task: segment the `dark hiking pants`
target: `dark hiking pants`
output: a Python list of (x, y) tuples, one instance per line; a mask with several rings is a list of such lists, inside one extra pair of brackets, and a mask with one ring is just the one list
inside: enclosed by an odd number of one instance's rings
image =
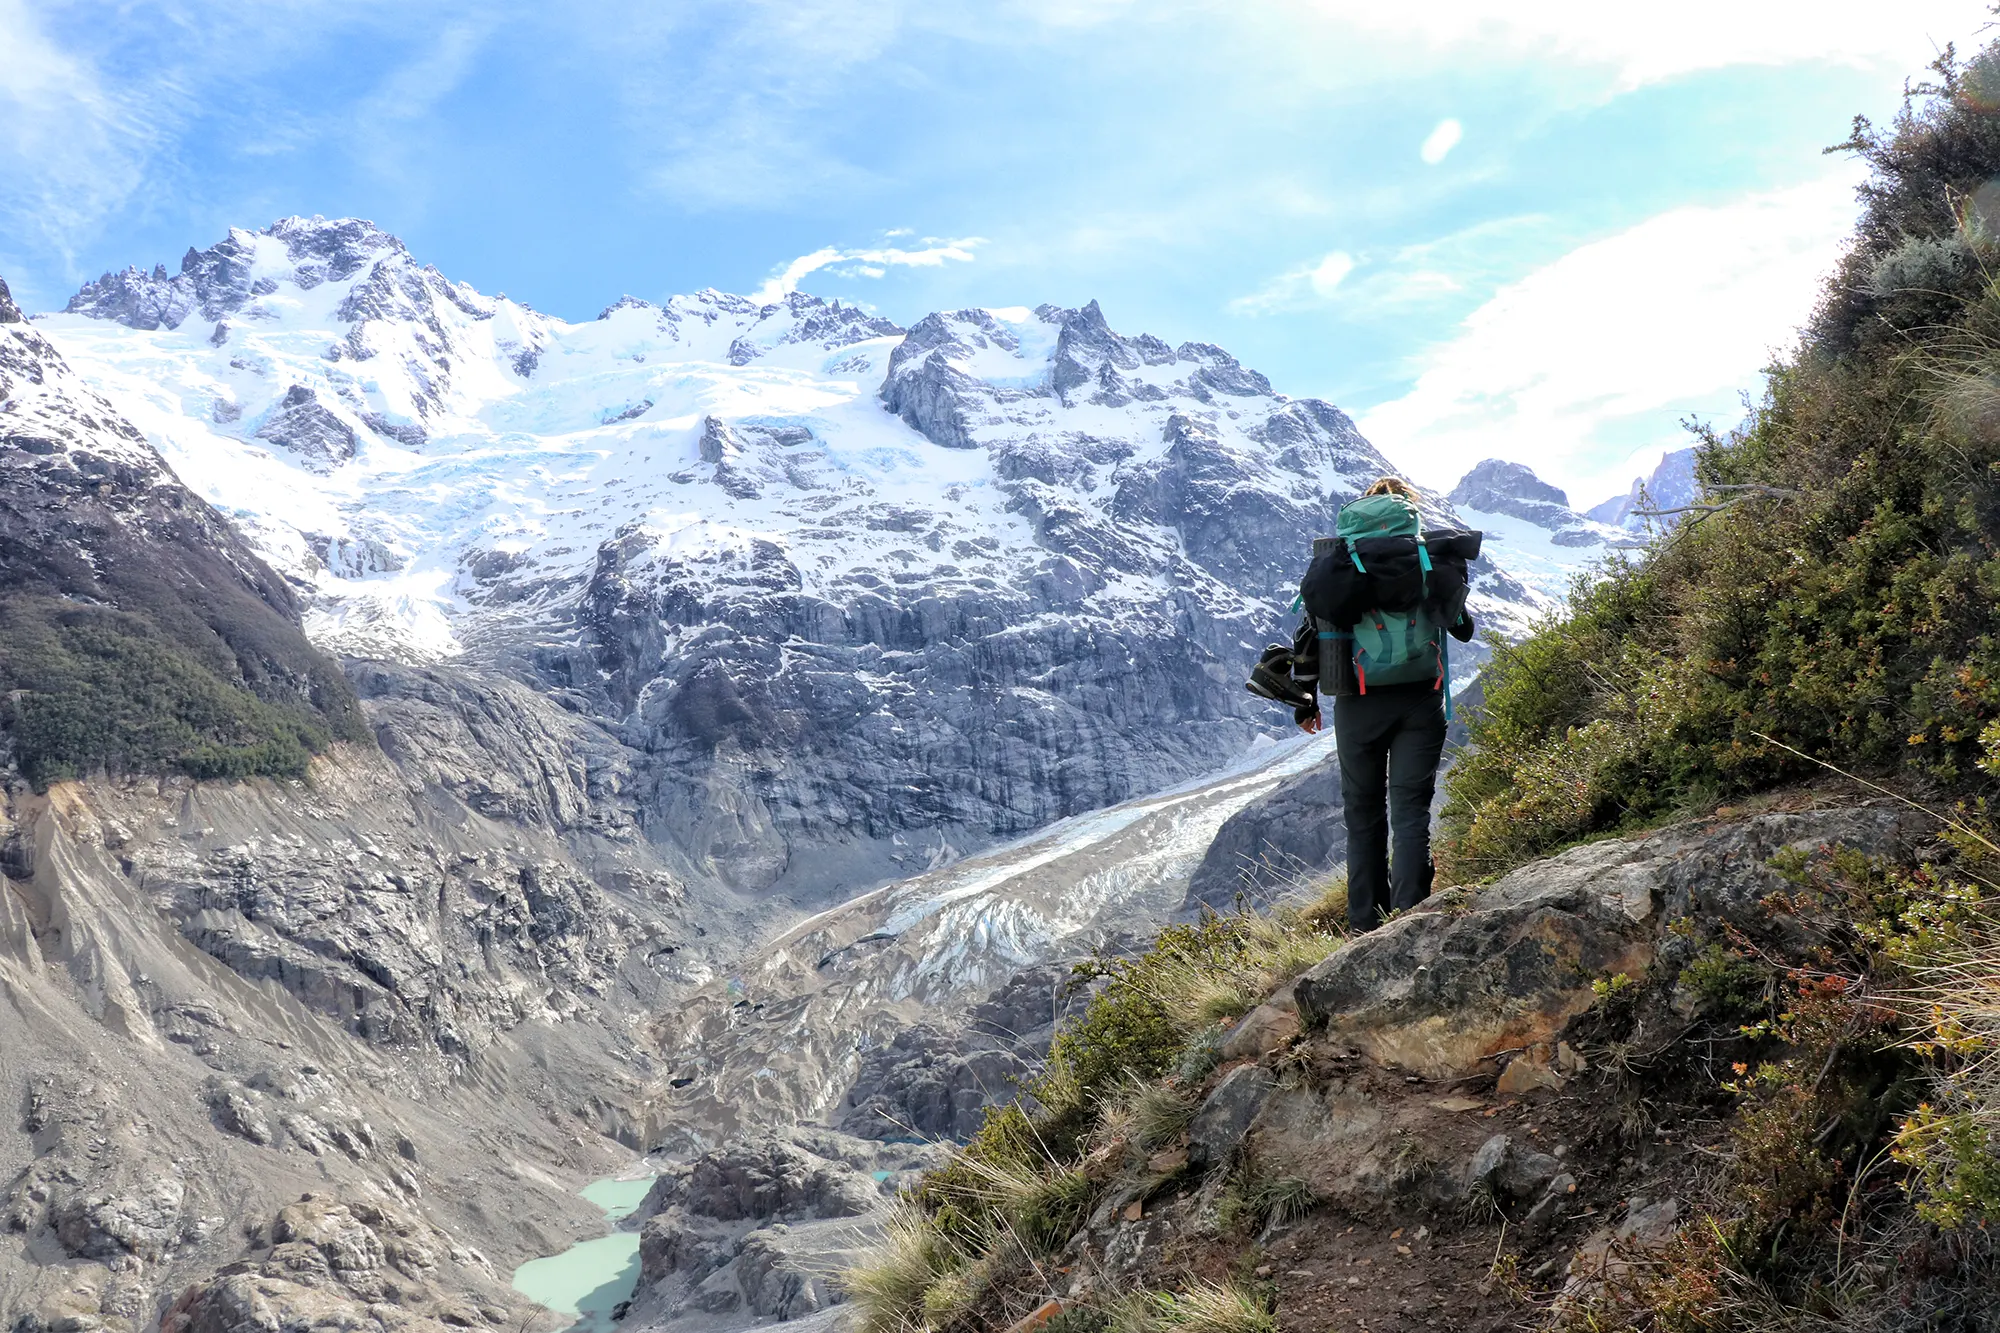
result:
[[(1356, 931), (1372, 930), (1393, 910), (1407, 910), (1422, 902), (1429, 894), (1431, 878), (1429, 827), (1431, 803), (1446, 732), (1442, 695), (1433, 689), (1391, 689), (1334, 698), (1333, 722), (1340, 769), (1347, 841), (1349, 926)], [(1389, 854), (1392, 835), (1394, 854), (1392, 879)]]

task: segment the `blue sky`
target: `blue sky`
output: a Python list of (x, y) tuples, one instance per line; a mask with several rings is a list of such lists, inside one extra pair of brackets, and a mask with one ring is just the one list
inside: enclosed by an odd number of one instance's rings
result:
[(29, 309), (57, 309), (82, 279), (128, 263), (150, 264), (290, 213), (369, 216), (450, 275), (578, 320), (623, 294), (802, 289), (865, 302), (906, 323), (937, 307), (1101, 302), (1114, 328), (1222, 344), (1289, 393), (1333, 399), (1420, 481), (1442, 485), (1488, 454), (1528, 461), (1587, 505), (1618, 489), (1680, 434), (1689, 411), (1733, 422), (1761, 367), (1801, 319), (1852, 215), (1853, 163), (1822, 155), (1858, 111), (1886, 120), (1904, 83), (1948, 40), (1966, 45), (1987, 15), (1979, 0), (1909, 0), (1894, 6), (1830, 0), (1703, 0), (1643, 8), (1568, 0), (1436, 0), (1422, 7), (1346, 0), (872, 0), (667, 0), (647, 5), (228, 0), (192, 5), (0, 0), (0, 269)]

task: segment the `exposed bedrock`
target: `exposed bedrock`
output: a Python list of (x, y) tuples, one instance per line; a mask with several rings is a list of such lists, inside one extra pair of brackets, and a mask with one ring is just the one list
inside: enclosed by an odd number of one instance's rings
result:
[(40, 796), (19, 785), (0, 798), (0, 1096), (24, 1109), (18, 1130), (0, 1136), (1, 1307), (11, 1328), (162, 1326), (186, 1333), (344, 1320), (381, 1306), (412, 1328), (519, 1323), (506, 1275), (521, 1260), (562, 1249), (600, 1214), (572, 1192), (640, 1148), (654, 1070), (629, 1025), (711, 974), (717, 953), (747, 935), (740, 906), (689, 887), (641, 835), (617, 743), (522, 687), (451, 671), (357, 665), (365, 716), (383, 748), (337, 745), (303, 781), (138, 779), (59, 783)]
[(1584, 1239), (1582, 1217), (1601, 1214), (1622, 1177), (1618, 1163), (1569, 1155), (1561, 1140), (1496, 1128), (1492, 1108), (1529, 1102), (1554, 1117), (1552, 1098), (1587, 1118), (1604, 1112), (1579, 1022), (1599, 1021), (1594, 984), (1624, 975), (1643, 999), (1627, 1015), (1631, 1042), (1643, 1049), (1683, 1036), (1708, 1002), (1674, 980), (1703, 946), (1732, 926), (1764, 936), (1811, 929), (1765, 900), (1795, 887), (1771, 865), (1780, 851), (1821, 860), (1844, 848), (1875, 855), (1905, 855), (1931, 833), (1898, 808), (1874, 806), (1809, 810), (1685, 824), (1645, 835), (1599, 842), (1523, 867), (1487, 888), (1450, 892), (1344, 947), (1233, 1024), (1219, 1049), (1221, 1065), (1200, 1085), (1186, 1135), (1151, 1155), (1129, 1154), (1063, 1257), (1081, 1275), (1077, 1285), (1138, 1280), (1213, 1214), (1215, 1191), (1245, 1161), (1359, 1220), (1447, 1210), (1461, 1219), (1474, 1203), (1530, 1239), (1562, 1223), (1582, 1242), (1570, 1271), (1587, 1285), (1617, 1263), (1636, 1262), (1670, 1240), (1682, 1212), (1672, 1198), (1632, 1198), (1614, 1224)]
[(943, 1156), (934, 1146), (872, 1144), (821, 1129), (741, 1136), (672, 1168), (656, 1181), (632, 1224), (641, 1226), (639, 1283), (624, 1325), (637, 1330), (703, 1316), (728, 1318), (733, 1326), (768, 1319), (792, 1320), (830, 1308), (844, 1297), (834, 1276), (878, 1238), (882, 1208), (918, 1167), (938, 1164)]
[(1292, 779), (1224, 821), (1190, 882), (1184, 910), (1195, 911), (1204, 907), (1225, 913), (1241, 904), (1261, 907), (1290, 890), (1300, 889), (1323, 877), (1344, 860), (1346, 848), (1338, 762), (1330, 761)]

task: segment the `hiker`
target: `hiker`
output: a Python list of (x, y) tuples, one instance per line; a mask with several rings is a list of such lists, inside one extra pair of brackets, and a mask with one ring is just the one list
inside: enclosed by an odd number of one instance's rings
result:
[(1356, 931), (1372, 930), (1395, 911), (1409, 910), (1428, 897), (1433, 875), (1429, 833), (1430, 810), (1450, 712), (1449, 636), (1469, 640), (1474, 624), (1465, 607), (1469, 561), (1477, 557), (1481, 533), (1452, 531), (1423, 533), (1418, 492), (1399, 477), (1383, 477), (1338, 513), (1336, 538), (1317, 538), (1299, 598), (1308, 615), (1292, 645), (1268, 647), (1248, 686), (1253, 692), (1292, 705), (1296, 723), (1310, 733), (1321, 727), (1320, 696), (1331, 696), (1347, 838), (1349, 926)]

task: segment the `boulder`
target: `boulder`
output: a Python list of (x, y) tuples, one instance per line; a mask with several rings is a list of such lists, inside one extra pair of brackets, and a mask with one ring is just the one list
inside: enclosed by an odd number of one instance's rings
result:
[(1496, 1082), (1496, 1093), (1501, 1096), (1518, 1096), (1541, 1089), (1560, 1088), (1564, 1082), (1564, 1076), (1551, 1066), (1548, 1048), (1544, 1045), (1537, 1045), (1510, 1060)]
[(1256, 1059), (1289, 1043), (1300, 1032), (1300, 1021), (1297, 1012), (1268, 1003), (1259, 1006), (1242, 1017), (1229, 1031), (1221, 1046), (1221, 1056), (1224, 1061)]
[(1243, 1065), (1229, 1072), (1209, 1095), (1195, 1116), (1189, 1131), (1189, 1162), (1196, 1165), (1216, 1164), (1227, 1160), (1235, 1153), (1275, 1085), (1272, 1075), (1260, 1065)]
[(1487, 1140), (1475, 1154), (1467, 1170), (1467, 1186), (1472, 1189), (1485, 1188), (1498, 1200), (1521, 1202), (1539, 1198), (1562, 1173), (1562, 1163), (1552, 1155), (1520, 1147), (1507, 1134), (1496, 1134)]
[(1557, 1302), (1558, 1310), (1588, 1296), (1608, 1284), (1615, 1283), (1654, 1260), (1680, 1230), (1681, 1206), (1676, 1199), (1651, 1200), (1635, 1196), (1628, 1202), (1626, 1217), (1613, 1227), (1604, 1228), (1592, 1234), (1578, 1248), (1570, 1264), (1567, 1280)]
[(269, 1145), (274, 1140), (270, 1123), (253, 1098), (243, 1089), (216, 1084), (209, 1089), (210, 1110), (217, 1125), (225, 1131), (259, 1145)]

